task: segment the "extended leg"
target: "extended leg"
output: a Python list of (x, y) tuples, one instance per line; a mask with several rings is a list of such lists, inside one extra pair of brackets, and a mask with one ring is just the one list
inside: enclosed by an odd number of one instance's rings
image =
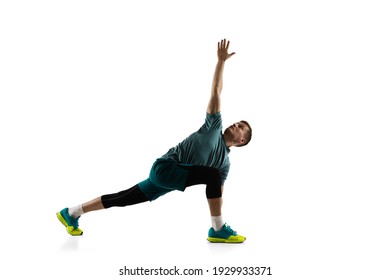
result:
[(88, 202), (82, 204), (82, 208), (84, 212), (85, 213), (98, 210), (104, 209), (104, 207), (102, 201), (102, 197), (100, 196)]
[[(109, 194), (98, 197), (92, 200), (82, 204), (83, 213), (77, 213), (82, 214), (89, 212), (98, 210), (105, 209), (116, 206), (117, 207), (122, 207), (136, 204), (144, 202), (148, 200), (139, 188), (137, 184), (135, 186), (129, 189), (121, 191), (117, 193)], [(69, 209), (70, 214), (72, 215), (72, 209)], [(81, 216), (77, 215), (76, 217)]]
[[(115, 207), (123, 207), (140, 203), (145, 202), (149, 200), (140, 189), (138, 185), (136, 185), (129, 189), (112, 194), (106, 195), (102, 195), (100, 203), (98, 198), (91, 201), (92, 206), (97, 208), (102, 207), (106, 208)], [(84, 207), (89, 205), (83, 205)]]
[(78, 220), (81, 215), (89, 212), (108, 208), (116, 206), (121, 207), (136, 204), (147, 201), (149, 201), (139, 188), (138, 185), (131, 188), (117, 193), (105, 195), (96, 198), (80, 205), (77, 205), (68, 209), (69, 208), (65, 208), (57, 213), (57, 217), (60, 221), (66, 228), (68, 233), (75, 236), (82, 235), (83, 231), (78, 227)]

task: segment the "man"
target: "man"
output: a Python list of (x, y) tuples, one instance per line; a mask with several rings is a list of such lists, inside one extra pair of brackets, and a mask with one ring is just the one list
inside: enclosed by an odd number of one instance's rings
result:
[(205, 123), (198, 131), (192, 134), (176, 146), (172, 148), (164, 155), (156, 160), (151, 169), (149, 178), (129, 189), (116, 193), (98, 197), (88, 202), (69, 208), (65, 208), (57, 213), (57, 217), (66, 228), (68, 233), (75, 236), (81, 235), (83, 231), (78, 227), (78, 221), (81, 215), (91, 211), (110, 208), (114, 206), (121, 207), (154, 200), (167, 193), (174, 190), (184, 191), (186, 187), (199, 184), (206, 184), (206, 195), (210, 211), (212, 226), (209, 230), (207, 239), (211, 242), (242, 243), (246, 238), (238, 234), (223, 222), (221, 210), (223, 185), (227, 177), (230, 166), (229, 155), (231, 146), (243, 146), (249, 143), (252, 131), (250, 125), (244, 120), (229, 126), (222, 135), (222, 123), (220, 111), (222, 83), (225, 61), (236, 53), (228, 53), (229, 41), (225, 39), (218, 42), (218, 60), (213, 79), (211, 95), (208, 105)]

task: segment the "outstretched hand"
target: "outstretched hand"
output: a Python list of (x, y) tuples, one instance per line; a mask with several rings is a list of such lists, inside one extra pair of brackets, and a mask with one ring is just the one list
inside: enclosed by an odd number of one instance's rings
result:
[(218, 43), (218, 60), (226, 61), (224, 60), (226, 60), (235, 54), (235, 52), (233, 52), (229, 54), (228, 51), (229, 46), (230, 42), (231, 41), (226, 41), (226, 39), (224, 39), (219, 42)]

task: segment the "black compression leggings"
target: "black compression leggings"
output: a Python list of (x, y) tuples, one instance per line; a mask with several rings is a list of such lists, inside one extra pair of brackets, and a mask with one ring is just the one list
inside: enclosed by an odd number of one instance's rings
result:
[[(219, 170), (215, 168), (210, 167), (193, 165), (194, 166), (180, 166), (190, 171), (185, 185), (186, 187), (194, 185), (202, 184), (206, 184), (206, 197), (209, 199), (222, 197), (221, 184), (221, 176)], [(109, 208), (114, 206), (121, 207), (127, 206), (140, 203), (145, 202), (149, 200), (143, 193), (139, 188), (137, 184), (135, 186), (129, 189), (112, 194), (104, 195), (101, 197), (104, 208)]]
[(194, 166), (184, 166), (183, 168), (188, 169), (189, 173), (185, 187), (200, 184), (206, 184), (206, 197), (209, 199), (222, 197), (221, 184), (221, 175), (219, 170), (215, 168), (204, 166), (192, 165)]
[(121, 191), (117, 193), (105, 195), (104, 194), (101, 198), (104, 208), (109, 208), (114, 206), (118, 207), (122, 207), (140, 203), (147, 201), (148, 201), (147, 197), (144, 194), (139, 188), (137, 184), (135, 186), (129, 189)]

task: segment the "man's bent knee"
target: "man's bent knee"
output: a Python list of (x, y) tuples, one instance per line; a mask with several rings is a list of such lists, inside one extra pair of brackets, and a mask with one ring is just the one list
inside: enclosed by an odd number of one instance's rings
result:
[(206, 188), (206, 197), (209, 199), (218, 198), (222, 196), (221, 181), (221, 175), (219, 170), (214, 168), (210, 168), (210, 173), (208, 177), (208, 180)]

